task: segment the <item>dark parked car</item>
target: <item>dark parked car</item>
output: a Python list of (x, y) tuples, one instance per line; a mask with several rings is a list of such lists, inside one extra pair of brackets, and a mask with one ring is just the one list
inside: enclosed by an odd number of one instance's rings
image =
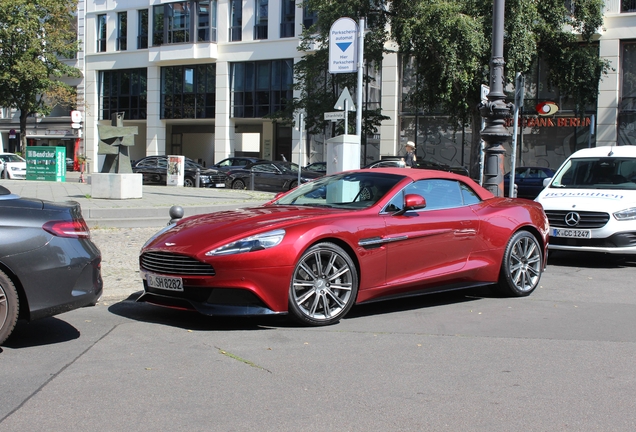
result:
[(218, 163), (213, 165), (213, 168), (224, 171), (229, 171), (233, 169), (244, 168), (251, 165), (256, 162), (264, 161), (264, 159), (252, 157), (231, 157), (222, 160)]
[[(148, 156), (132, 163), (132, 169), (134, 173), (141, 173), (143, 176), (143, 183), (151, 185), (166, 185), (167, 181), (168, 159), (166, 155), (162, 156)], [(199, 169), (199, 187), (225, 187), (226, 183), (227, 175), (219, 170), (205, 167), (195, 162), (191, 159), (185, 158), (184, 187), (194, 187), (196, 184), (196, 177), (197, 169)]]
[(317, 172), (322, 174), (326, 174), (327, 168), (326, 166), (326, 162), (315, 162), (307, 165), (308, 166), (303, 167), (303, 170), (305, 170)]
[[(298, 165), (294, 163), (281, 161), (260, 161), (239, 169), (234, 169), (228, 172), (229, 175), (227, 181), (228, 187), (235, 189), (251, 189), (251, 178), (254, 177), (254, 190), (271, 191), (277, 192), (291, 190), (298, 185)], [(316, 172), (301, 170), (301, 184), (322, 176), (322, 174)]]
[(82, 216), (80, 206), (77, 202), (54, 203), (37, 199), (21, 198), (0, 185), (0, 343), (4, 342), (13, 330), (18, 319), (32, 320), (51, 316), (96, 303), (102, 294), (103, 284), (101, 274), (101, 252), (90, 240), (90, 231)]
[(538, 285), (545, 266), (549, 225), (542, 206), (534, 201), (496, 197), (467, 177), (440, 171), (395, 168), (348, 171), (323, 177), (307, 183), (261, 206), (194, 216), (179, 221), (156, 234), (141, 250), (140, 269), (144, 283), (144, 293), (138, 300), (161, 306), (213, 315), (251, 315), (288, 314), (302, 324), (317, 326), (337, 323), (356, 304), (401, 296), (494, 285), (505, 295), (517, 297), (529, 296)]
[[(517, 167), (515, 170), (515, 183), (517, 186), (517, 198), (535, 199), (544, 188), (543, 185), (543, 179), (554, 177), (555, 171), (549, 168), (541, 167)], [(509, 196), (510, 173), (507, 173), (504, 177), (504, 195)]]

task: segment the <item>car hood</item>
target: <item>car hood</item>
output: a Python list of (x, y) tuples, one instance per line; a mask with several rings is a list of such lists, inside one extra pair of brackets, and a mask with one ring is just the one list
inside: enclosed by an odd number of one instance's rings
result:
[(259, 233), (281, 228), (291, 225), (297, 225), (305, 221), (313, 221), (320, 217), (341, 216), (349, 210), (293, 206), (280, 206), (276, 205), (246, 208), (229, 211), (224, 211), (194, 216), (184, 219), (171, 228), (151, 239), (144, 248), (194, 255), (210, 250), (233, 241)]
[(556, 210), (575, 209), (581, 211), (612, 212), (636, 206), (636, 190), (598, 189), (571, 189), (545, 188), (535, 200), (543, 205), (545, 210)]

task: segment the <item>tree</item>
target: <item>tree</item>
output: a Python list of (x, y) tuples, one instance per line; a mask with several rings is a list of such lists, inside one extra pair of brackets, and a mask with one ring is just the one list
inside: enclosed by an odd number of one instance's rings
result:
[(26, 146), (26, 122), (28, 117), (35, 114), (48, 115), (57, 104), (75, 106), (76, 94), (73, 88), (61, 81), (63, 77), (81, 77), (80, 70), (69, 65), (69, 59), (74, 59), (79, 47), (75, 26), (76, 18), (74, 14), (77, 4), (77, 0), (0, 0), (0, 106), (18, 109), (20, 113), (20, 124), (21, 150)]
[[(364, 53), (367, 73), (363, 74), (365, 86), (374, 80), (374, 71), (381, 66), (384, 50), (383, 42), (387, 39), (385, 26), (388, 15), (376, 13), (376, 3), (368, 0), (351, 0), (339, 2), (318, 0), (308, 0), (303, 3), (308, 9), (317, 13), (317, 21), (309, 28), (304, 29), (298, 51), (309, 53), (294, 65), (294, 88), (300, 92), (300, 97), (289, 102), (285, 111), (276, 113), (269, 117), (289, 122), (293, 117), (293, 112), (305, 111), (305, 127), (310, 134), (323, 134), (327, 125), (332, 127), (331, 136), (344, 132), (343, 126), (324, 120), (323, 114), (334, 110), (334, 105), (346, 86), (354, 96), (357, 85), (357, 73), (332, 74), (328, 73), (328, 33), (333, 22), (341, 17), (347, 16), (358, 22), (360, 17), (365, 17), (373, 23), (365, 37)], [(389, 117), (381, 115), (381, 109), (363, 109), (362, 135), (376, 133), (381, 121)], [(355, 130), (355, 115), (349, 115), (349, 133)]]
[[(417, 79), (406, 96), (410, 105), (432, 112), (440, 112), (449, 116), (450, 121), (462, 127), (467, 123), (472, 123), (473, 130), (472, 157), (473, 172), (478, 159), (480, 115), (477, 108), (480, 101), (480, 85), (488, 83), (488, 69), (491, 53), (492, 13), (493, 0), (362, 0), (342, 2), (331, 0), (305, 0), (306, 7), (317, 12), (319, 18), (316, 35), (305, 31), (300, 49), (305, 49), (313, 43), (323, 47), (296, 65), (297, 84), (306, 100), (298, 103), (311, 111), (323, 99), (316, 92), (333, 93), (334, 85), (319, 88), (312, 84), (327, 66), (326, 55), (326, 35), (332, 22), (340, 16), (355, 18), (368, 16), (370, 32), (365, 36), (365, 57), (379, 63), (386, 42), (391, 39), (397, 43), (400, 54), (409, 59), (416, 73)], [(507, 83), (514, 82), (515, 72), (527, 73), (540, 56), (550, 69), (549, 85), (566, 90), (580, 108), (595, 102), (601, 76), (609, 70), (609, 63), (599, 58), (598, 47), (593, 41), (594, 33), (601, 27), (603, 0), (506, 0), (504, 53)], [(342, 78), (335, 76), (330, 80), (339, 84)]]

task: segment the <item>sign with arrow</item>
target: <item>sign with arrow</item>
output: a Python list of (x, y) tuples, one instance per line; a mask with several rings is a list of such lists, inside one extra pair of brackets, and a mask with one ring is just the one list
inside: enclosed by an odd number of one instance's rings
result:
[(342, 17), (337, 20), (332, 24), (329, 35), (329, 72), (334, 74), (339, 73), (351, 73), (357, 71), (358, 45), (358, 25), (352, 18)]
[(347, 87), (345, 87), (341, 93), (339, 98), (334, 106), (334, 109), (341, 110), (345, 110), (345, 106), (347, 111), (357, 111), (351, 95)]

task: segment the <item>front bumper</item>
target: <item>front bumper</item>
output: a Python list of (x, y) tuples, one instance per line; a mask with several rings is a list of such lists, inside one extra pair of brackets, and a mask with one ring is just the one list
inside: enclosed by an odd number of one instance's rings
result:
[(592, 238), (588, 239), (564, 238), (550, 237), (549, 244), (549, 250), (556, 250), (579, 251), (617, 254), (636, 254), (636, 231), (632, 231), (616, 233), (607, 237), (594, 237), (595, 229), (592, 232)]
[(144, 302), (155, 305), (181, 310), (195, 311), (204, 315), (213, 316), (255, 316), (285, 314), (268, 309), (259, 298), (248, 290), (238, 289), (210, 288), (184, 287), (184, 292), (173, 292), (167, 293), (159, 289), (150, 288), (144, 279), (144, 293), (138, 298), (136, 302)]

